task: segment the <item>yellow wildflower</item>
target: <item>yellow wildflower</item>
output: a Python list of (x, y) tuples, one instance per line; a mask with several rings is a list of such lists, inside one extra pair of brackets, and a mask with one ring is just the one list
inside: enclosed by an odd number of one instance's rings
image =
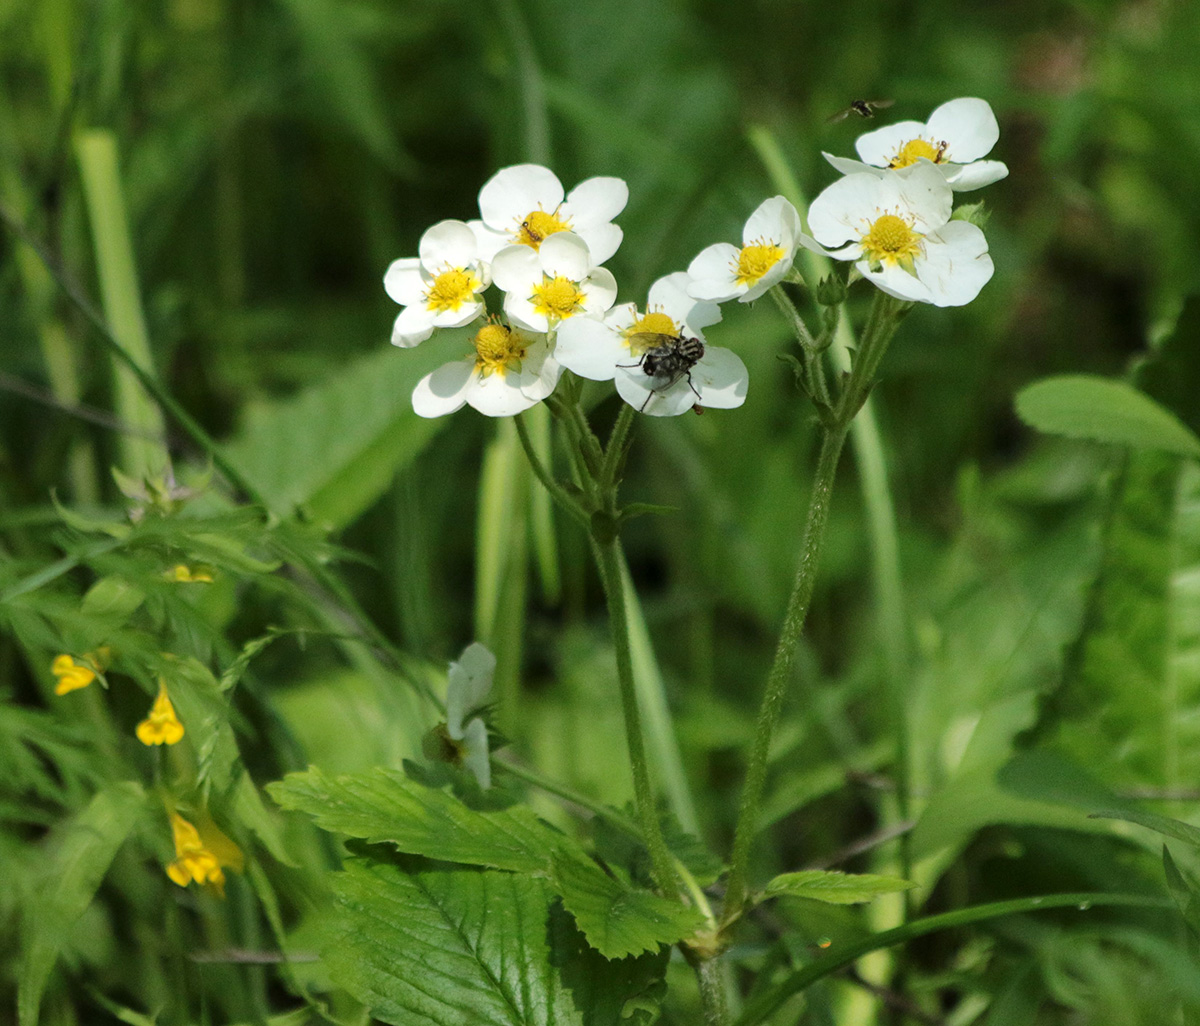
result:
[(63, 695), (75, 690), (86, 687), (100, 676), (102, 669), (106, 666), (111, 655), (111, 649), (107, 646), (101, 646), (94, 651), (85, 653), (77, 659), (69, 654), (59, 654), (52, 662), (51, 671), (59, 679), (55, 689), (55, 695)]
[(168, 580), (180, 583), (210, 583), (214, 580), (210, 569), (200, 564), (190, 568), (187, 564), (180, 563), (164, 572)]
[(243, 862), (241, 849), (206, 816), (199, 817), (200, 829), (173, 811), (171, 821), (176, 857), (166, 868), (169, 878), (183, 888), (193, 881), (207, 887), (219, 896), (224, 897), (224, 866), (240, 872)]
[(139, 723), (136, 728), (136, 736), (144, 745), (174, 745), (184, 736), (184, 727), (177, 717), (164, 682), (160, 677), (160, 689), (147, 718)]

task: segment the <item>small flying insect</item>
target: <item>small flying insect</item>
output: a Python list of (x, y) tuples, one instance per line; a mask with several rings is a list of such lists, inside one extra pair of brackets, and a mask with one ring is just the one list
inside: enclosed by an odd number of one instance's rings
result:
[(827, 119), (827, 123), (838, 123), (853, 114), (869, 119), (875, 116), (876, 111), (891, 107), (895, 101), (890, 99), (878, 100), (865, 100), (857, 99), (852, 101), (850, 105), (834, 114)]
[(640, 366), (646, 374), (655, 380), (655, 385), (638, 411), (643, 412), (651, 397), (668, 389), (683, 377), (687, 377), (688, 385), (698, 400), (697, 407), (701, 398), (692, 381), (691, 374), (692, 368), (704, 357), (705, 346), (698, 338), (654, 332), (637, 332), (629, 336), (628, 340), (632, 348), (643, 348), (642, 356), (635, 364), (617, 366), (630, 367)]

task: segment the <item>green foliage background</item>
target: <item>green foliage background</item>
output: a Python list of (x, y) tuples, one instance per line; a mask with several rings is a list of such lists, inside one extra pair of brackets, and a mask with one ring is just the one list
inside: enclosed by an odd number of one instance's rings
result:
[[(1161, 814), (1195, 821), (1200, 741), (1200, 474), (1178, 454), (1037, 436), (1014, 415), (1014, 393), (1045, 375), (1091, 373), (1130, 381), (1200, 432), (1200, 284), (1193, 241), (1200, 236), (1200, 6), (1179, 0), (898, 4), (593, 0), (571, 9), (547, 0), (165, 0), (6, 0), (0, 7), (0, 201), (99, 303), (105, 262), (80, 165), (81, 132), (112, 133), (153, 369), (277, 514), (265, 523), (209, 488), (184, 520), (128, 526), (109, 468), (134, 458), (111, 418), (133, 419), (96, 333), (13, 233), (0, 236), (0, 951), (0, 1020), (16, 1012), (16, 987), (46, 984), (42, 1021), (307, 1021), (310, 1000), (350, 1022), (362, 1009), (313, 963), (276, 966), (190, 959), (188, 953), (321, 947), (322, 870), (339, 862), (330, 838), (270, 806), (260, 787), (310, 763), (332, 775), (419, 758), (446, 662), (477, 637), (500, 655), (496, 721), (515, 757), (584, 794), (619, 807), (631, 797), (605, 616), (583, 535), (545, 511), (502, 429), (471, 412), (423, 423), (407, 403), (413, 383), (440, 361), (435, 342), (402, 354), (386, 344), (395, 308), (381, 290), (382, 271), (438, 219), (474, 217), (478, 187), (500, 166), (535, 159), (566, 183), (612, 173), (631, 187), (614, 271), (626, 302), (715, 240), (733, 240), (756, 203), (777, 191), (747, 137), (752, 125), (771, 132), (810, 198), (836, 177), (819, 152), (849, 153), (861, 121), (826, 122), (854, 97), (895, 98), (887, 117), (921, 119), (947, 98), (980, 95), (996, 109), (1009, 178), (986, 190), (995, 277), (968, 308), (913, 311), (890, 350), (875, 397), (899, 532), (902, 602), (881, 598), (853, 458), (845, 462), (798, 677), (774, 759), (757, 880), (816, 865), (895, 874), (895, 842), (855, 853), (856, 842), (895, 825), (895, 694), (910, 717), (915, 908), (927, 913), (1056, 890), (1166, 894), (1158, 835), (1087, 814), (1143, 801)], [(752, 388), (743, 410), (640, 425), (624, 496), (681, 509), (630, 525), (626, 548), (695, 798), (695, 832), (727, 852), (746, 745), (791, 580), (816, 432), (780, 353), (788, 328), (773, 306), (736, 309), (709, 335), (748, 363)], [(1053, 912), (933, 935), (909, 946), (901, 962), (860, 967), (908, 995), (891, 1010), (859, 975), (821, 984), (773, 1021), (1154, 1024), (1200, 1021), (1200, 985), (1183, 918), (1157, 911)], [(181, 661), (179, 711), (195, 728), (196, 780), (253, 863), (222, 905), (167, 882), (170, 830), (147, 794), (160, 764), (131, 737), (152, 696), (163, 644)], [(767, 980), (811, 959), (812, 946), (895, 924), (901, 898), (859, 909), (783, 901), (742, 936), (736, 962)], [(50, 659), (120, 638), (135, 686), (54, 697)], [(163, 559), (198, 559), (219, 571), (212, 588), (188, 591), (160, 580)], [(672, 963), (663, 1023), (697, 1021), (687, 967)], [(167, 421), (179, 479), (201, 487), (208, 459)], [(368, 620), (396, 644), (389, 654), (347, 640)], [(347, 617), (327, 574), (333, 560), (365, 617)], [(535, 809), (563, 830), (578, 830), (562, 805), (535, 791)], [(1196, 849), (1174, 840), (1175, 875), (1195, 880)]]

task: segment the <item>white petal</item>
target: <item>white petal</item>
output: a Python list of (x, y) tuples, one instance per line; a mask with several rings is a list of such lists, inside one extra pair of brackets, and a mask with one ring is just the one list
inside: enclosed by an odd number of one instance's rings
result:
[(474, 373), (474, 359), (469, 359), (446, 364), (421, 379), (412, 393), (413, 410), (421, 417), (434, 418), (455, 412), (466, 403), (466, 389)]
[(433, 314), (433, 325), (438, 328), (448, 328), (464, 326), (484, 314), (486, 306), (480, 301), (464, 304), (457, 310), (445, 310)]
[(628, 187), (624, 180), (616, 177), (599, 176), (588, 179), (576, 186), (566, 198), (563, 211), (570, 219), (574, 230), (578, 231), (582, 227), (610, 221), (623, 211), (628, 201)]
[(463, 738), (462, 721), (465, 715), (482, 704), (491, 688), (496, 666), (496, 658), (487, 647), (478, 642), (474, 642), (464, 649), (458, 660), (449, 664), (446, 702), (447, 714), (447, 731), (453, 739)]
[(614, 384), (622, 399), (639, 411), (652, 416), (677, 416), (686, 412), (700, 401), (692, 389), (685, 374), (665, 387), (655, 388), (656, 378), (645, 373), (639, 365), (632, 368), (618, 368), (614, 378)]
[(553, 213), (563, 200), (563, 188), (558, 178), (548, 169), (539, 165), (524, 164), (505, 168), (497, 172), (482, 188), (479, 195), (480, 208), (483, 220), (491, 228), (511, 235), (531, 212), (541, 209)]
[(424, 297), (426, 284), (421, 272), (420, 258), (402, 258), (393, 261), (387, 269), (383, 280), (385, 291), (394, 301), (403, 306), (407, 306), (421, 301)]
[(493, 417), (502, 417), (511, 416), (533, 407), (540, 399), (527, 397), (520, 388), (520, 373), (509, 372), (504, 374), (496, 373), (475, 376), (466, 390), (466, 402), (482, 414)]
[(952, 169), (952, 173), (947, 176), (948, 183), (954, 192), (964, 192), (980, 188), (1005, 178), (1009, 172), (1007, 166), (1000, 161), (986, 160), (979, 160), (963, 166), (953, 165), (941, 165)]
[(484, 721), (479, 718), (474, 718), (466, 726), (463, 739), (463, 764), (476, 778), (481, 788), (489, 789), (491, 781), (487, 731)]
[(477, 252), (480, 260), (489, 264), (500, 250), (511, 243), (511, 238), (509, 234), (496, 231), (489, 228), (480, 219), (466, 222), (474, 234), (476, 239)]
[(617, 284), (613, 275), (606, 268), (596, 267), (581, 284), (581, 289), (584, 293), (583, 312), (591, 316), (600, 316), (610, 309), (617, 295)]
[(700, 405), (706, 408), (721, 409), (737, 408), (744, 403), (748, 385), (748, 371), (742, 360), (731, 350), (720, 347), (706, 346), (705, 355), (692, 370), (693, 383), (700, 394)]
[(814, 238), (824, 246), (839, 247), (853, 240), (857, 241), (877, 216), (877, 211), (882, 207), (883, 179), (871, 173), (849, 174), (833, 183), (820, 193), (810, 206), (808, 213), (809, 228)]
[(689, 264), (687, 274), (692, 279), (686, 289), (694, 299), (720, 303), (738, 295), (744, 290), (735, 283), (735, 270), (740, 254), (739, 248), (727, 243), (716, 243), (702, 250)]
[(884, 265), (878, 270), (872, 270), (868, 262), (864, 260), (854, 265), (864, 277), (870, 280), (885, 293), (899, 299), (912, 302), (933, 302), (932, 293), (920, 280), (897, 265)]
[(930, 117), (928, 124), (929, 131), (936, 140), (948, 143), (943, 159), (957, 163), (968, 163), (984, 156), (993, 148), (999, 137), (999, 126), (990, 105), (984, 100), (976, 98), (959, 98), (943, 104), (936, 109)]
[(896, 123), (865, 133), (857, 138), (855, 145), (856, 150), (863, 161), (876, 167), (885, 168), (906, 143), (918, 138), (928, 139), (929, 133), (926, 125), (920, 122), (910, 120)]
[[(894, 171), (880, 180), (888, 193), (893, 191), (900, 206), (914, 218), (913, 228), (922, 234), (926, 234), (946, 223), (949, 219), (953, 203), (953, 194), (944, 176), (937, 166), (926, 160), (922, 160), (907, 168)], [(890, 207), (893, 202), (885, 198), (885, 206)]]
[(537, 252), (525, 245), (508, 245), (501, 249), (492, 260), (492, 274), (494, 283), (505, 292), (529, 294), (533, 285), (541, 282), (542, 276), (541, 263)]
[(836, 156), (823, 151), (822, 155), (834, 168), (843, 174), (864, 173), (873, 173), (878, 174), (879, 170), (866, 163), (848, 158)]
[(623, 231), (619, 226), (609, 223), (603, 223), (578, 227), (573, 229), (588, 245), (593, 264), (598, 265), (602, 264), (616, 253), (623, 239)]
[(615, 366), (631, 359), (629, 350), (619, 332), (608, 322), (584, 317), (573, 317), (562, 323), (557, 332), (554, 353), (558, 362), (580, 376), (597, 381), (613, 379)]
[(784, 277), (792, 266), (792, 260), (789, 256), (779, 260), (760, 278), (753, 285), (749, 286), (743, 294), (739, 296), (739, 302), (744, 303), (752, 302), (764, 294)]
[(437, 275), (447, 268), (465, 268), (477, 263), (477, 246), (475, 234), (465, 222), (454, 220), (444, 220), (430, 227), (422, 236), (419, 245), (420, 261), (431, 274)]
[(515, 385), (526, 398), (536, 403), (548, 397), (553, 391), (561, 375), (561, 363), (551, 354), (549, 343), (544, 339), (528, 347), (520, 369), (514, 379)]
[(590, 253), (586, 242), (574, 233), (560, 232), (550, 236), (541, 243), (538, 253), (543, 271), (551, 277), (561, 276), (577, 282), (586, 278), (592, 265)]
[(765, 239), (790, 251), (799, 232), (799, 216), (793, 205), (784, 196), (775, 196), (764, 201), (748, 218), (743, 231), (743, 245), (750, 245)]
[(511, 323), (521, 328), (538, 333), (547, 333), (550, 327), (546, 315), (537, 312), (536, 308), (527, 295), (513, 291), (507, 293), (504, 300), (503, 308)]
[(932, 304), (943, 307), (963, 305), (973, 300), (992, 275), (994, 268), (983, 232), (976, 226), (964, 221), (952, 221), (926, 238), (925, 259), (916, 264), (917, 273), (930, 290)]
[(434, 331), (435, 321), (433, 313), (422, 304), (408, 306), (402, 309), (394, 322), (391, 339), (393, 345), (405, 348), (412, 347), (429, 338)]
[(719, 322), (722, 318), (720, 307), (714, 302), (697, 300), (686, 291), (693, 281), (686, 272), (674, 272), (657, 280), (649, 289), (647, 311), (659, 309), (673, 320), (677, 326), (687, 326), (694, 334), (703, 328)]

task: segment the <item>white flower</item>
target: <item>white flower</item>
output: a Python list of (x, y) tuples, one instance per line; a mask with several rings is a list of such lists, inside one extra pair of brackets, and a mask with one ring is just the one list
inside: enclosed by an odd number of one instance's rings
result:
[(866, 173), (850, 174), (828, 187), (813, 202), (808, 213), (809, 227), (818, 244), (839, 249), (829, 252), (805, 240), (804, 245), (838, 259), (855, 260), (858, 271), (888, 294), (903, 300), (930, 303), (937, 306), (958, 306), (972, 301), (994, 272), (983, 231), (966, 221), (950, 221), (953, 194), (943, 175), (931, 164), (923, 161), (904, 170), (890, 172), (882, 177)]
[(783, 278), (791, 267), (800, 236), (800, 219), (793, 205), (782, 196), (775, 196), (763, 202), (748, 219), (743, 230), (743, 245), (741, 249), (727, 243), (714, 244), (697, 255), (690, 264), (687, 273), (693, 279), (687, 289), (693, 298), (720, 303), (735, 298), (742, 302), (753, 301)]
[(601, 320), (578, 318), (564, 323), (557, 334), (555, 356), (562, 365), (591, 380), (614, 379), (618, 393), (632, 406), (655, 417), (680, 415), (695, 405), (712, 408), (735, 408), (744, 402), (748, 378), (744, 363), (730, 350), (707, 345), (701, 329), (721, 320), (718, 305), (688, 296), (689, 276), (682, 271), (660, 278), (650, 289), (646, 314), (640, 316), (634, 304), (621, 305)]
[(530, 408), (553, 392), (560, 375), (560, 366), (551, 354), (551, 346), (545, 335), (525, 332), (507, 327), (495, 321), (489, 321), (472, 337), (473, 351), (463, 358), (444, 365), (424, 377), (417, 385), (412, 394), (413, 409), (420, 417), (433, 418), (454, 412), (466, 404), (489, 417), (511, 416)]
[(446, 731), (450, 739), (455, 742), (462, 765), (474, 774), (482, 788), (487, 789), (491, 783), (487, 728), (482, 717), (475, 717), (463, 724), (464, 717), (482, 704), (491, 688), (497, 659), (484, 645), (476, 642), (464, 649), (457, 662), (450, 663), (448, 674)]
[(488, 261), (506, 245), (517, 244), (537, 250), (543, 241), (554, 234), (569, 231), (578, 235), (587, 243), (596, 266), (602, 264), (616, 252), (622, 240), (622, 230), (611, 221), (624, 209), (628, 199), (628, 187), (623, 180), (613, 177), (595, 177), (582, 182), (564, 199), (564, 188), (553, 172), (539, 165), (525, 164), (505, 168), (496, 173), (481, 189), (479, 198), (482, 221), (469, 222), (479, 241), (480, 250)]
[(484, 305), (478, 294), (488, 286), (490, 277), (488, 268), (480, 258), (474, 232), (462, 221), (445, 220), (429, 228), (420, 239), (418, 258), (404, 258), (393, 261), (385, 273), (384, 286), (389, 296), (403, 307), (394, 324), (391, 341), (396, 346), (412, 347), (429, 338), (435, 328), (459, 327), (469, 323), (484, 312)]
[(510, 321), (531, 331), (548, 332), (562, 322), (576, 316), (601, 316), (611, 307), (617, 292), (616, 282), (610, 271), (593, 265), (587, 244), (576, 234), (558, 233), (544, 240), (536, 250), (524, 245), (507, 246), (496, 255), (492, 267), (495, 283), (505, 292), (504, 309)]
[(838, 170), (845, 174), (868, 172), (880, 174), (880, 169), (896, 169), (910, 166), (923, 159), (934, 162), (954, 191), (970, 191), (1000, 180), (1009, 174), (1006, 165), (999, 161), (981, 159), (993, 148), (999, 137), (998, 123), (988, 103), (979, 98), (959, 98), (943, 104), (934, 111), (927, 122), (905, 121), (863, 134), (855, 141), (861, 162), (824, 153), (825, 158)]

